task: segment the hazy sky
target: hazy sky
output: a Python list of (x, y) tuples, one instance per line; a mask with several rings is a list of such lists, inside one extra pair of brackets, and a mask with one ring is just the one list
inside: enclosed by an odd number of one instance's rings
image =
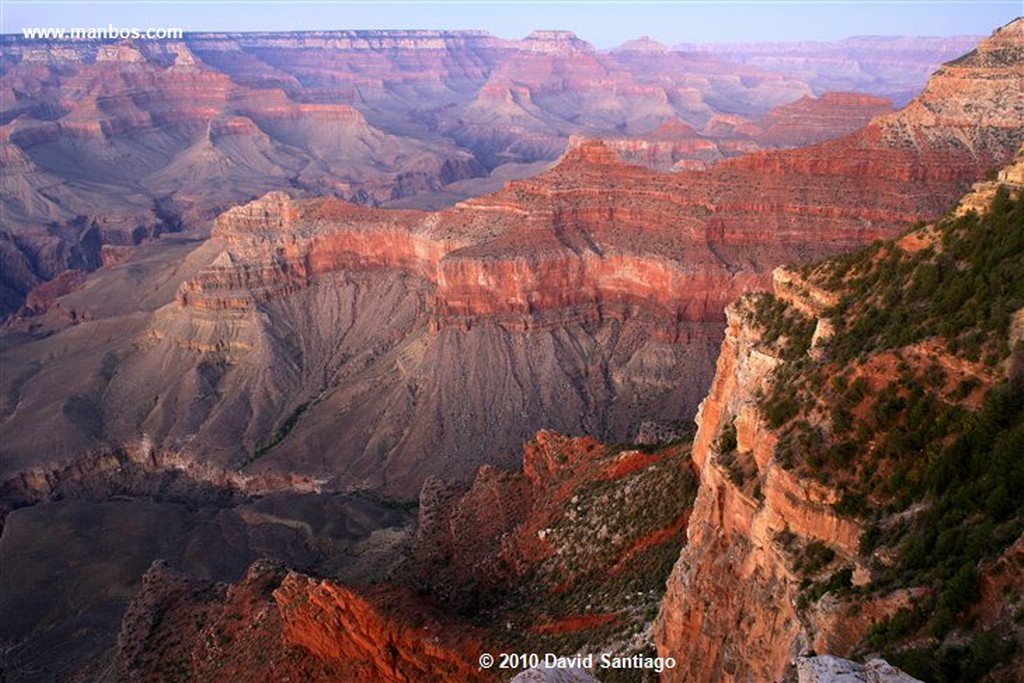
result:
[(644, 34), (669, 45), (687, 42), (829, 40), (854, 35), (943, 35), (984, 34), (1024, 13), (1024, 0), (863, 0), (853, 1), (709, 0), (585, 1), (507, 0), (503, 2), (483, 2), (476, 0), (299, 0), (293, 3), (282, 0), (1, 0), (0, 5), (0, 33), (19, 33), (23, 27), (153, 27), (180, 26), (187, 30), (237, 30), (362, 29), (385, 28), (482, 29), (504, 38), (520, 38), (537, 28), (568, 29), (600, 48), (612, 47)]

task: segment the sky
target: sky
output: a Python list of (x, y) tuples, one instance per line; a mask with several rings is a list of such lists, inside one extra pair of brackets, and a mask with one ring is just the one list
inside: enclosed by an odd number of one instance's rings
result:
[(105, 27), (132, 28), (181, 27), (188, 31), (232, 31), (334, 29), (482, 29), (502, 38), (522, 38), (535, 29), (569, 29), (599, 48), (609, 48), (645, 35), (666, 44), (759, 41), (833, 40), (854, 35), (984, 35), (1024, 13), (1024, 0), (637, 0), (628, 3), (621, 0), (507, 0), (495, 2), (472, 0), (125, 0), (0, 0), (0, 33), (20, 33), (24, 27)]

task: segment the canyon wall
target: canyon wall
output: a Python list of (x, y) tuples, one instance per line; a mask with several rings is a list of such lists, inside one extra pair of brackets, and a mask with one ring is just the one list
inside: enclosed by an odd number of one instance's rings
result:
[[(1020, 268), (1015, 245), (1000, 249), (995, 242), (1021, 243), (1024, 227), (1020, 215), (1022, 147), (1013, 163), (1000, 170), (995, 181), (979, 182), (948, 217), (893, 241), (799, 270), (775, 269), (772, 294), (747, 295), (726, 308), (727, 328), (711, 389), (699, 407), (692, 459), (700, 471), (700, 486), (687, 531), (687, 541), (670, 578), (653, 634), (660, 655), (676, 657), (683, 665), (663, 678), (682, 681), (803, 680), (812, 674), (808, 653), (864, 658), (884, 653), (924, 680), (1013, 680), (1020, 675), (1020, 624), (1008, 616), (1020, 598), (997, 587), (1017, 579), (1007, 572), (1022, 548), (1019, 505), (996, 506), (1002, 481), (1020, 478), (1019, 318), (1024, 292), (1015, 286), (997, 299), (1015, 313), (991, 320), (988, 295), (956, 309), (982, 311), (944, 327), (946, 299), (952, 291), (984, 292), (987, 274)], [(948, 281), (922, 288), (920, 275), (941, 258), (956, 258), (951, 267), (964, 284)], [(983, 352), (959, 344), (973, 334), (982, 342)], [(977, 422), (993, 425), (985, 437), (974, 436)], [(970, 539), (937, 549), (938, 539)], [(988, 424), (994, 409), (1002, 416)]]
[[(742, 292), (767, 287), (772, 267), (782, 262), (801, 262), (896, 234), (910, 222), (938, 217), (970, 183), (1013, 155), (1024, 137), (1019, 25), (1010, 25), (982, 43), (975, 53), (940, 70), (920, 98), (900, 112), (883, 115), (855, 134), (803, 149), (763, 152), (720, 162), (706, 171), (662, 173), (624, 163), (600, 141), (578, 139), (553, 168), (531, 178), (511, 181), (501, 190), (436, 212), (371, 209), (335, 199), (303, 199), (275, 193), (222, 214), (210, 237), (177, 264), (152, 265), (153, 283), (140, 289), (131, 264), (105, 269), (74, 291), (53, 298), (52, 314), (25, 319), (37, 337), (4, 353), (26, 372), (9, 375), (7, 471), (61, 465), (82, 452), (152, 440), (157, 450), (250, 474), (295, 473), (332, 486), (364, 486), (412, 497), (426, 476), (467, 477), (480, 463), (513, 464), (519, 444), (540, 428), (595, 435), (607, 441), (631, 440), (644, 420), (666, 425), (691, 416), (710, 379), (724, 305)], [(152, 292), (146, 312), (137, 313), (115, 285), (126, 277), (132, 292)], [(27, 380), (56, 375), (74, 378), (62, 385)], [(954, 93), (972, 87), (971, 105)]]
[[(845, 560), (856, 560), (860, 526), (836, 514), (830, 506), (840, 499), (837, 491), (796, 476), (776, 463), (774, 453), (778, 435), (766, 425), (759, 408), (759, 397), (768, 391), (768, 376), (782, 361), (761, 343), (759, 331), (750, 324), (749, 301), (744, 300), (727, 308), (728, 325), (711, 390), (699, 408), (693, 458), (700, 471), (701, 484), (687, 532), (688, 542), (673, 571), (654, 632), (661, 656), (673, 655), (683, 664), (667, 676), (667, 680), (780, 680), (798, 656), (810, 650), (834, 651), (818, 624), (807, 624), (796, 606), (803, 576), (795, 565), (803, 544), (823, 543)], [(719, 437), (728, 426), (735, 429), (735, 452), (744, 476), (733, 475), (725, 462)]]
[[(490, 190), (503, 179), (527, 175), (536, 164), (557, 159), (572, 136), (641, 136), (677, 120), (702, 131), (721, 116), (751, 119), (812, 93), (802, 80), (702, 54), (676, 52), (641, 41), (604, 53), (566, 31), (538, 31), (521, 40), (505, 40), (477, 31), (312, 31), (296, 33), (190, 33), (180, 40), (142, 41), (27, 40), (14, 35), (0, 37), (0, 89), (6, 94), (0, 107), (0, 197), (7, 220), (0, 238), (0, 317), (16, 314), (31, 288), (68, 270), (99, 268), (103, 246), (123, 249), (180, 230), (205, 232), (218, 212), (277, 189), (366, 203), (442, 206)], [(629, 156), (659, 165), (665, 152), (683, 168), (754, 149), (738, 127), (718, 127), (714, 151), (701, 139), (656, 143), (667, 150)], [(804, 117), (805, 141), (848, 131), (841, 125)], [(916, 58), (933, 65), (954, 55), (949, 45), (925, 46)], [(882, 82), (900, 80), (901, 66), (878, 74)], [(925, 77), (915, 63), (908, 78), (919, 87)]]

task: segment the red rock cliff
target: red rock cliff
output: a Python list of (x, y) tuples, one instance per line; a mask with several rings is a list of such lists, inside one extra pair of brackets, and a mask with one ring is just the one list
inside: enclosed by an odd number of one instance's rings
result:
[(324, 680), (353, 682), (370, 681), (489, 681), (495, 679), (477, 667), (479, 647), (471, 628), (446, 621), (424, 611), (424, 607), (407, 591), (393, 588), (368, 589), (361, 594), (332, 582), (286, 571), (268, 559), (254, 563), (242, 580), (227, 587), (184, 576), (158, 561), (144, 576), (142, 589), (129, 606), (119, 638), (117, 659), (118, 671), (130, 681), (157, 681), (180, 675), (192, 680)]
[[(766, 284), (767, 271), (780, 262), (817, 256), (895, 233), (909, 222), (937, 217), (974, 179), (1011, 158), (1024, 139), (1024, 95), (1019, 87), (1024, 70), (1020, 57), (1022, 22), (1017, 21), (996, 32), (972, 53), (939, 69), (921, 96), (899, 112), (878, 117), (864, 129), (844, 138), (803, 149), (755, 154), (721, 163), (708, 172), (661, 174), (622, 164), (610, 150), (597, 141), (577, 141), (554, 169), (535, 177), (509, 183), (502, 191), (435, 213), (365, 211), (330, 201), (293, 203), (279, 194), (227, 213), (219, 220), (213, 236), (225, 244), (225, 255), (211, 269), (182, 288), (181, 303), (213, 307), (245, 304), (245, 297), (217, 296), (214, 291), (252, 288), (268, 296), (291, 290), (321, 273), (348, 268), (402, 268), (435, 284), (438, 320), (496, 315), (521, 316), (586, 307), (643, 306), (677, 320), (712, 321), (734, 293)], [(846, 95), (823, 97), (867, 108), (882, 106), (876, 99)], [(543, 40), (570, 41), (565, 35), (545, 36)], [(791, 105), (794, 113), (809, 108), (809, 103)]]
[[(812, 481), (801, 479), (775, 463), (773, 454), (777, 436), (763, 423), (756, 397), (767, 389), (766, 378), (780, 361), (760, 343), (760, 335), (745, 322), (749, 315), (744, 300), (727, 309), (728, 326), (712, 387), (698, 411), (693, 459), (700, 472), (701, 483), (687, 532), (688, 542), (671, 575), (655, 628), (655, 641), (661, 656), (673, 655), (682, 664), (664, 678), (671, 681), (711, 681), (780, 680), (797, 656), (810, 647), (819, 626), (807, 624), (795, 608), (802, 578), (794, 565), (794, 538), (798, 544), (822, 543), (847, 560), (856, 557), (860, 527), (831, 511), (839, 494)], [(719, 438), (728, 425), (735, 425), (736, 458), (746, 475), (739, 483), (720, 451)]]

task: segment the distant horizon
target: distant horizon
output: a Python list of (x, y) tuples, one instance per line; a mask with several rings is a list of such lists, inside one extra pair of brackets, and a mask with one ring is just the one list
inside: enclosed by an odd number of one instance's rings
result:
[[(646, 35), (639, 35), (625, 40), (615, 45), (599, 46), (570, 29), (543, 27), (520, 36), (502, 36), (485, 29), (456, 28), (355, 28), (283, 29), (277, 30), (255, 29), (184, 29), (184, 37), (202, 35), (280, 35), (321, 33), (325, 34), (408, 33), (476, 34), (505, 41), (520, 41), (528, 39), (532, 33), (548, 31), (569, 33), (600, 51), (614, 50), (632, 42), (650, 40), (670, 50), (688, 46), (696, 47), (753, 44), (764, 44), (793, 45), (819, 43), (828, 44), (857, 39), (889, 39), (898, 40), (902, 38), (926, 40), (949, 40), (986, 37), (988, 33), (966, 33), (943, 35), (901, 34), (854, 34), (825, 39), (722, 41), (665, 43)], [(0, 37), (23, 37), (21, 32), (1, 31)], [(103, 43), (103, 38), (95, 41)], [(112, 39), (105, 42), (116, 42)]]
[(0, 33), (19, 36), (24, 28), (55, 27), (179, 27), (187, 33), (250, 33), (269, 32), (415, 30), (438, 31), (483, 31), (500, 39), (521, 40), (535, 30), (567, 30), (602, 51), (645, 36), (668, 47), (690, 44), (829, 42), (858, 37), (922, 37), (945, 38), (985, 35), (1021, 16), (1021, 0), (984, 0), (977, 2), (933, 0), (808, 2), (797, 0), (727, 0), (715, 3), (704, 0), (642, 0), (630, 3), (617, 0), (600, 2), (515, 0), (491, 3), (462, 0), (417, 1), (413, 0), (300, 0), (292, 3), (279, 0), (176, 0), (154, 0), (129, 3), (124, 0), (5, 0), (0, 7)]

